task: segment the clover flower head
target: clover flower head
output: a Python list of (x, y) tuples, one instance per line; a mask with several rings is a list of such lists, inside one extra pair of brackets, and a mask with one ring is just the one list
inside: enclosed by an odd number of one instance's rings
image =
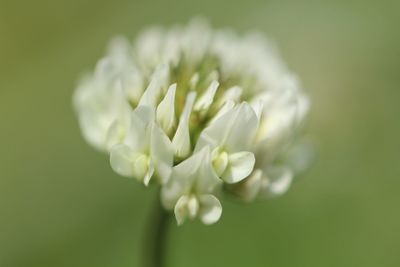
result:
[(94, 71), (82, 80), (74, 94), (74, 105), (82, 132), (87, 142), (97, 149), (109, 154), (112, 169), (120, 175), (135, 178), (146, 186), (153, 185), (161, 187), (161, 202), (166, 209), (174, 211), (178, 224), (182, 224), (187, 219), (199, 218), (205, 225), (218, 222), (222, 212), (220, 198), (223, 192), (232, 194), (245, 201), (282, 194), (288, 189), (296, 172), (285, 159), (285, 155), (293, 148), (300, 128), (309, 108), (309, 99), (302, 91), (295, 76), (289, 72), (279, 57), (273, 45), (260, 34), (239, 35), (230, 30), (214, 30), (203, 20), (197, 19), (185, 26), (177, 26), (167, 29), (155, 27), (142, 32), (133, 44), (120, 36), (113, 40), (106, 55), (97, 64)]

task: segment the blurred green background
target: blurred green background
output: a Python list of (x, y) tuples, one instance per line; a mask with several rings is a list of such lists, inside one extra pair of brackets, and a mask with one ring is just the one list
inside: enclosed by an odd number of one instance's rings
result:
[(146, 190), (135, 181), (118, 177), (109, 166), (107, 157), (92, 150), (81, 137), (71, 106), (71, 94), (81, 73), (92, 68), (104, 51), (109, 38), (119, 33), (134, 37), (140, 29), (150, 24), (186, 23), (191, 17), (199, 14), (209, 18), (214, 26), (230, 26), (240, 31), (258, 29), (265, 32), (276, 41), (287, 64), (301, 79), (313, 102), (307, 131), (317, 142), (317, 157), (312, 168), (298, 179), (288, 193), (279, 199), (247, 205), (225, 201), (222, 219), (217, 225), (207, 227), (195, 222), (172, 228), (168, 250), (168, 266), (256, 266), (293, 267), (400, 266), (400, 155), (400, 103), (400, 32), (400, 1), (217, 1), (213, 0), (145, 2), (121, 0), (107, 1), (83, 0), (23, 1), (0, 0), (0, 267), (111, 267), (139, 266), (138, 259), (143, 230), (155, 197), (155, 190)]

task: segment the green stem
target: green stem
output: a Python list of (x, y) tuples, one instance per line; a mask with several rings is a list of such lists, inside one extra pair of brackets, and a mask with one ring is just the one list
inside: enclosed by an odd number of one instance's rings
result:
[(162, 267), (166, 266), (166, 251), (168, 232), (169, 228), (170, 214), (162, 207), (160, 199), (160, 193), (161, 192), (157, 191), (157, 196), (153, 210), (149, 220), (146, 226), (147, 227), (144, 238), (144, 242), (142, 264), (141, 266), (146, 267)]

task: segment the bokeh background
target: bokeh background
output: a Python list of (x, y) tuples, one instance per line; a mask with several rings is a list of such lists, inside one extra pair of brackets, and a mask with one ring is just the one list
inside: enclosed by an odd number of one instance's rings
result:
[(267, 33), (279, 46), (283, 57), (291, 69), (299, 75), (305, 88), (312, 98), (313, 105), (306, 130), (316, 143), (317, 156), (312, 168), (296, 180), (290, 191), (279, 199), (247, 205), (225, 201), (222, 219), (217, 225), (206, 227), (197, 222), (187, 223), (182, 227), (172, 226), (168, 249), (168, 266), (243, 266), (308, 267), (400, 266), (400, 120), (400, 32), (400, 1), (269, 1), (255, 0), (241, 1), (225, 0), (139, 2), (124, 0), (72, 0), (34, 1), (0, 0), (0, 267), (120, 267), (137, 266), (145, 224), (155, 198), (155, 190), (146, 190), (133, 180), (121, 178), (112, 172), (107, 157), (92, 150), (82, 139), (71, 106), (71, 94), (81, 73), (92, 68), (105, 49), (108, 40), (117, 33), (133, 37), (146, 25), (185, 23), (193, 16), (202, 15), (210, 19), (214, 27), (229, 26), (241, 31), (258, 29)]

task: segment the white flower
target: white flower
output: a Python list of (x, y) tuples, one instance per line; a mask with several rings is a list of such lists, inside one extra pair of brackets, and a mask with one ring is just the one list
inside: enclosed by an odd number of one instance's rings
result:
[(161, 187), (161, 200), (166, 209), (174, 212), (179, 225), (187, 219), (199, 218), (204, 224), (212, 224), (219, 220), (222, 210), (221, 202), (216, 198), (218, 192), (232, 193), (245, 201), (250, 201), (262, 197), (279, 195), (287, 191), (297, 171), (304, 168), (305, 162), (292, 163), (304, 154), (305, 149), (297, 149), (295, 153), (290, 153), (296, 143), (296, 137), (309, 108), (309, 99), (302, 91), (294, 75), (289, 72), (279, 57), (274, 46), (260, 34), (251, 34), (240, 36), (230, 30), (214, 30), (204, 21), (197, 19), (185, 27), (176, 26), (168, 30), (161, 28), (152, 28), (141, 33), (135, 43), (131, 44), (124, 39), (118, 38), (114, 40), (106, 56), (99, 61), (94, 72), (79, 85), (74, 95), (74, 103), (83, 135), (88, 142), (98, 149), (109, 153), (112, 170), (123, 176), (134, 177), (146, 185), (155, 184)]
[(224, 114), (210, 124), (201, 134), (197, 143), (196, 150), (200, 149), (207, 146), (212, 150), (212, 160), (214, 169), (219, 177), (227, 183), (235, 183), (241, 181), (249, 175), (253, 169), (255, 162), (255, 158), (253, 153), (245, 150), (250, 150), (252, 146), (258, 126), (258, 119), (253, 109), (246, 103), (242, 103)]
[(212, 194), (220, 183), (220, 181), (212, 169), (210, 158), (210, 152), (208, 146), (204, 148), (176, 166), (173, 169), (170, 181), (162, 188), (162, 199), (164, 206), (168, 209), (174, 208), (175, 214), (178, 224), (182, 224), (186, 218), (192, 218), (199, 217), (203, 223), (210, 224), (215, 223), (219, 219), (222, 212), (222, 207), (218, 199)]
[(263, 115), (261, 119), (260, 128), (257, 134), (257, 140), (258, 144), (257, 148), (259, 156), (258, 160), (263, 161), (263, 165), (274, 160), (277, 155), (282, 152), (291, 141), (309, 109), (309, 99), (299, 91), (299, 87), (296, 79), (291, 75), (287, 75), (282, 77), (280, 82), (276, 89), (264, 92), (256, 98), (257, 100), (261, 99), (264, 103)]
[(162, 130), (154, 121), (154, 109), (146, 106), (138, 106), (131, 114), (130, 125), (123, 143), (113, 146), (110, 153), (110, 158), (111, 166), (115, 172), (123, 176), (135, 177), (147, 186), (155, 173), (162, 185), (168, 180), (173, 162), (173, 154), (172, 145), (166, 134)]
[(293, 177), (293, 173), (291, 169), (287, 167), (283, 166), (268, 166), (265, 170), (255, 169), (249, 177), (239, 183), (230, 186), (229, 190), (234, 193), (245, 201), (249, 202), (253, 200), (258, 197), (272, 197), (280, 195), (286, 192), (289, 188), (292, 182)]
[(113, 123), (119, 126), (125, 127), (129, 118), (129, 113), (130, 107), (118, 75), (130, 69), (130, 65), (127, 44), (123, 39), (116, 39), (111, 45), (107, 56), (99, 61), (93, 75), (84, 78), (75, 92), (74, 97), (74, 107), (79, 116), (79, 120), (83, 135), (88, 142), (97, 149), (102, 150), (106, 150), (114, 144), (107, 143), (108, 130)]

